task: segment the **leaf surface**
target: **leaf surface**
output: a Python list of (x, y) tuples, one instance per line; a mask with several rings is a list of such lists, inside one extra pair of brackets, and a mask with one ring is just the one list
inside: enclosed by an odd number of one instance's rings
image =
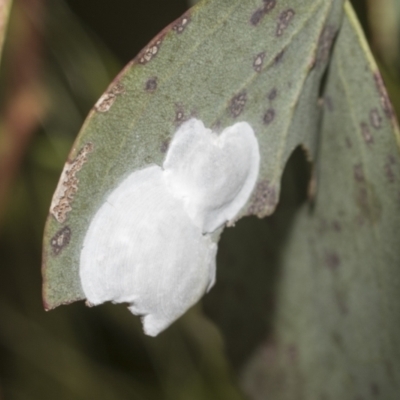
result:
[[(398, 237), (400, 229), (400, 174), (399, 133), (395, 117), (382, 80), (351, 7), (347, 2), (344, 21), (335, 45), (324, 92), (324, 108), (316, 169), (318, 185), (314, 205), (304, 204), (292, 213), (290, 226), (281, 242), (281, 253), (273, 256), (274, 236), (280, 235), (278, 226), (258, 226), (260, 235), (269, 235), (269, 239), (256, 239), (264, 242), (257, 270), (238, 261), (230, 265), (242, 271), (231, 272), (228, 265), (220, 265), (218, 280), (222, 288), (235, 281), (236, 289), (210, 293), (210, 312), (225, 332), (229, 350), (234, 356), (242, 377), (242, 384), (250, 399), (375, 399), (397, 399), (400, 387), (400, 251)], [(237, 254), (227, 240), (222, 261), (234, 260)], [(238, 319), (239, 307), (246, 307), (251, 316)], [(272, 299), (264, 294), (273, 291)], [(244, 282), (239, 290), (240, 276)], [(212, 304), (219, 310), (212, 312)], [(274, 290), (269, 289), (271, 279)]]
[(320, 83), (328, 61), (330, 48), (341, 22), (342, 1), (309, 0), (298, 2), (267, 0), (235, 1), (229, 0), (206, 0), (197, 5), (159, 34), (120, 74), (97, 103), (86, 120), (67, 161), (52, 203), (45, 231), (43, 268), (45, 305), (47, 309), (84, 298), (79, 278), (79, 258), (85, 233), (93, 216), (113, 188), (131, 172), (152, 164), (162, 165), (170, 138), (182, 122), (194, 116), (218, 132), (238, 121), (246, 121), (251, 124), (259, 140), (261, 160), (258, 184), (254, 194), (240, 216), (253, 214), (261, 217), (272, 213), (278, 201), (282, 171), (290, 154), (298, 144), (303, 144), (313, 158), (317, 147), (318, 128), (321, 112), (318, 102)]

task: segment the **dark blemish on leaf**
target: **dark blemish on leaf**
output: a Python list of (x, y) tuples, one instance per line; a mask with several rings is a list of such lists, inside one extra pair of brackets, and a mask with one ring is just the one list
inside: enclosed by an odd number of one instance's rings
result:
[(283, 50), (277, 54), (274, 60), (274, 63), (275, 65), (280, 63), (282, 61), (285, 51)]
[(357, 182), (365, 182), (365, 178), (363, 169), (361, 164), (356, 164), (354, 167), (354, 177)]
[(276, 36), (281, 36), (284, 32), (292, 20), (295, 15), (295, 13), (293, 9), (288, 9), (284, 11), (279, 15), (279, 18), (276, 31)]
[(335, 344), (339, 350), (343, 351), (344, 349), (343, 337), (342, 336), (339, 332), (334, 331), (333, 333), (332, 331), (332, 339)]
[(108, 90), (102, 95), (95, 105), (95, 109), (99, 112), (103, 113), (109, 111), (109, 110), (114, 103), (117, 97), (118, 96), (124, 92), (124, 88), (122, 84), (118, 82), (115, 84)]
[(370, 111), (370, 122), (372, 126), (376, 129), (380, 129), (382, 122), (382, 117), (380, 116), (379, 111), (375, 108)]
[(325, 253), (325, 258), (324, 256), (326, 266), (330, 269), (334, 271), (335, 270), (337, 270), (341, 263), (339, 255), (336, 252), (332, 251), (328, 251), (326, 252)]
[(250, 19), (250, 23), (255, 26), (258, 25), (258, 24), (264, 16), (265, 14), (263, 8), (259, 8), (253, 13)]
[(327, 62), (329, 58), (332, 45), (336, 35), (337, 30), (333, 26), (329, 25), (323, 28), (323, 30), (320, 36), (318, 45), (317, 58), (316, 62), (318, 66), (323, 65)]
[(268, 12), (272, 10), (275, 6), (276, 4), (276, 0), (263, 0), (265, 10)]
[(348, 148), (352, 148), (352, 143), (351, 139), (347, 137), (345, 141), (346, 143), (346, 147)]
[(167, 139), (162, 142), (160, 150), (162, 153), (166, 153), (169, 147), (170, 141), (170, 139)]
[(177, 23), (173, 26), (173, 30), (177, 32), (179, 34), (183, 32), (189, 23), (190, 22), (190, 18), (189, 17), (185, 15), (177, 21)]
[(337, 232), (340, 232), (341, 230), (341, 224), (338, 222), (340, 221), (334, 220), (332, 224), (333, 230)]
[(237, 117), (241, 114), (244, 109), (245, 105), (247, 101), (247, 95), (246, 91), (243, 91), (237, 95), (233, 97), (230, 103), (230, 107), (229, 107), (231, 115), (236, 118)]
[(212, 124), (211, 128), (213, 132), (220, 133), (222, 129), (222, 125), (221, 120), (217, 119), (219, 120), (217, 120)]
[(263, 61), (265, 57), (265, 52), (261, 52), (263, 53), (258, 53), (253, 62), (253, 67), (256, 72), (260, 72), (262, 68), (263, 64)]
[(371, 223), (375, 223), (380, 220), (381, 215), (382, 207), (373, 187), (367, 180), (363, 174), (362, 179), (360, 178), (356, 179), (357, 186), (355, 192), (355, 201), (358, 208), (361, 214), (360, 221), (368, 220)]
[(157, 40), (152, 43), (140, 53), (138, 57), (139, 61), (140, 64), (144, 65), (151, 61), (159, 52), (160, 47), (162, 42), (162, 38), (158, 38)]
[(157, 77), (153, 77), (153, 78), (148, 79), (145, 86), (145, 90), (149, 92), (154, 92), (157, 88)]
[(378, 71), (374, 75), (374, 80), (380, 96), (381, 102), (382, 107), (384, 112), (388, 118), (394, 118), (394, 114), (393, 107), (390, 100), (385, 86), (382, 77)]
[(269, 125), (274, 120), (275, 116), (275, 110), (273, 108), (269, 108), (265, 113), (263, 117), (263, 121), (265, 125)]
[(369, 145), (375, 142), (372, 135), (371, 134), (368, 124), (364, 122), (361, 122), (360, 126), (362, 135), (366, 143)]
[(371, 385), (371, 392), (374, 397), (378, 397), (380, 393), (380, 389), (378, 385), (379, 384), (373, 383)]
[(267, 14), (274, 8), (276, 4), (276, 0), (263, 0), (263, 6), (257, 9), (252, 15), (250, 19), (250, 23), (255, 26), (257, 26), (266, 14)]
[(180, 105), (176, 105), (175, 118), (175, 123), (179, 124), (185, 121), (185, 115), (183, 107)]
[(79, 180), (76, 175), (87, 161), (88, 156), (93, 150), (93, 144), (89, 142), (80, 150), (75, 159), (66, 163), (62, 172), (58, 185), (54, 194), (50, 209), (50, 212), (58, 222), (63, 223), (66, 219), (68, 214), (72, 209), (71, 204), (78, 189)]
[(176, 113), (175, 120), (178, 121), (182, 121), (184, 119), (184, 115), (182, 111), (177, 111)]
[(264, 180), (259, 182), (252, 197), (251, 204), (248, 210), (248, 215), (255, 215), (261, 218), (265, 216), (270, 215), (274, 210), (276, 206), (277, 202), (277, 196), (276, 189), (270, 186), (269, 180)]
[[(309, 182), (307, 188), (307, 198), (310, 203), (314, 203), (317, 194), (318, 180), (317, 172), (315, 167), (312, 163), (311, 166), (311, 174)], [(311, 164), (312, 160), (310, 155), (310, 160), (308, 160)]]
[(69, 244), (71, 236), (71, 231), (69, 227), (65, 226), (55, 234), (51, 240), (51, 244), (52, 250), (54, 255), (57, 255)]
[(387, 178), (390, 183), (394, 183), (395, 181), (395, 174), (393, 170), (393, 166), (394, 166), (396, 162), (394, 157), (391, 155), (390, 154), (384, 168), (385, 170), (385, 174)]
[(271, 101), (275, 100), (277, 96), (277, 92), (278, 93), (276, 88), (273, 88), (268, 95), (268, 99)]

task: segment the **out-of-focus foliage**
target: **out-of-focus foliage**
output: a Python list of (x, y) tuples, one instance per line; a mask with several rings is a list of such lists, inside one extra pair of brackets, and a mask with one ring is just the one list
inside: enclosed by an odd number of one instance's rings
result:
[(3, 48), (4, 42), (5, 37), (8, 25), (8, 21), (11, 7), (12, 3), (12, 0), (0, 0), (0, 60), (1, 58), (1, 53)]
[[(5, 49), (1, 80), (1, 155), (7, 154), (13, 165), (2, 169), (1, 182), (7, 182), (1, 225), (0, 250), (0, 399), (135, 399), (240, 398), (231, 384), (219, 334), (213, 326), (194, 311), (157, 341), (144, 337), (139, 323), (125, 309), (116, 307), (91, 310), (81, 304), (64, 307), (55, 313), (44, 313), (41, 295), (41, 246), (44, 223), (59, 175), (73, 141), (88, 111), (123, 65), (102, 43), (93, 29), (87, 28), (64, 1), (16, 0), (12, 13), (9, 34)], [(121, 44), (132, 58), (148, 40), (169, 21), (161, 14), (153, 18), (152, 32), (131, 29), (131, 36), (139, 37), (134, 48), (128, 39)], [(182, 3), (170, 1), (170, 20), (183, 13)], [(116, 20), (109, 30), (118, 29)], [(147, 18), (139, 13), (131, 18)], [(99, 19), (111, 21), (108, 14)]]
[[(98, 0), (69, 1), (70, 8), (64, 1), (14, 0), (15, 4), (1, 69), (0, 152), (2, 162), (8, 155), (9, 165), (1, 170), (0, 180), (5, 189), (0, 200), (3, 204), (0, 232), (0, 399), (159, 399), (240, 399), (240, 394), (231, 382), (230, 368), (224, 357), (224, 345), (215, 327), (202, 317), (198, 307), (154, 341), (143, 336), (139, 322), (122, 307), (107, 305), (97, 309), (87, 309), (81, 302), (46, 314), (41, 302), (41, 239), (51, 197), (73, 140), (90, 108), (129, 57), (133, 57), (151, 37), (184, 11), (183, 2), (168, 0), (168, 21), (160, 15), (155, 16), (152, 10), (165, 10), (166, 0), (148, 2), (154, 8), (145, 15), (127, 9), (137, 1), (101, 2), (110, 4), (109, 13), (93, 11)], [(355, 5), (368, 31), (395, 105), (400, 104), (400, 92), (397, 75), (400, 70), (398, 49), (389, 64), (380, 43), (374, 41), (374, 31), (369, 24), (371, 16), (366, 0), (354, 0)], [(119, 40), (119, 49), (111, 48), (118, 56), (113, 55), (102, 42), (112, 46), (121, 28), (114, 13), (118, 11), (129, 19), (142, 20), (141, 31), (135, 31), (136, 22), (132, 22)], [(243, 240), (259, 232), (245, 220), (221, 239), (221, 248), (233, 233)], [(254, 251), (265, 252), (265, 241), (261, 240), (242, 250), (239, 256), (250, 260)], [(259, 231), (263, 233), (263, 223), (276, 224), (279, 217), (258, 222)], [(289, 191), (294, 182), (283, 179), (283, 192)], [(273, 290), (268, 289), (267, 301), (274, 302)]]

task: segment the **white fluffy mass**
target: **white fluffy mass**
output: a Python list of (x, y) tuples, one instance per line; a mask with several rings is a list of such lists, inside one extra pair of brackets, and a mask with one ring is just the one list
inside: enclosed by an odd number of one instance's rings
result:
[(201, 298), (215, 284), (215, 259), (218, 246), (211, 240), (211, 233), (236, 216), (248, 200), (257, 180), (260, 159), (258, 143), (251, 126), (245, 122), (239, 122), (227, 128), (219, 135), (204, 127), (202, 121), (193, 118), (181, 125), (173, 137), (162, 168), (155, 165), (133, 172), (114, 189), (96, 213), (86, 233), (80, 258), (80, 277), (83, 290), (88, 301), (94, 306), (110, 300), (115, 303), (126, 303), (133, 314), (142, 316), (145, 334), (155, 336), (165, 329)]

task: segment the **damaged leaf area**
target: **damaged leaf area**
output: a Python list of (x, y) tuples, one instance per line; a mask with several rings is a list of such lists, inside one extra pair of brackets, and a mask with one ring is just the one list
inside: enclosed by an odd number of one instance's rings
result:
[[(162, 166), (172, 136), (185, 121), (196, 118), (218, 134), (235, 123), (246, 122), (253, 128), (260, 150), (260, 168), (257, 182), (250, 198), (235, 219), (254, 214), (263, 217), (272, 213), (278, 203), (282, 172), (291, 153), (300, 144), (307, 148), (311, 158), (315, 158), (321, 110), (318, 100), (321, 82), (328, 63), (331, 46), (342, 21), (342, 1), (308, 0), (294, 4), (288, 1), (234, 0), (207, 0), (201, 2), (164, 30), (125, 68), (98, 102), (88, 117), (74, 145), (76, 152), (65, 167), (54, 197), (45, 232), (43, 250), (44, 299), (47, 309), (85, 298), (79, 277), (80, 254), (89, 224), (110, 193), (131, 173), (152, 165)], [(67, 225), (69, 230), (68, 240), (63, 241), (57, 235)], [(61, 251), (54, 251), (54, 240), (64, 243)], [(325, 39), (328, 26), (330, 42)]]
[(74, 160), (66, 163), (59, 182), (53, 197), (52, 203), (50, 207), (50, 212), (59, 223), (62, 223), (66, 221), (68, 214), (72, 209), (71, 204), (78, 189), (79, 180), (77, 174), (86, 162), (89, 154), (92, 151), (93, 147), (91, 143), (87, 143), (79, 152)]

